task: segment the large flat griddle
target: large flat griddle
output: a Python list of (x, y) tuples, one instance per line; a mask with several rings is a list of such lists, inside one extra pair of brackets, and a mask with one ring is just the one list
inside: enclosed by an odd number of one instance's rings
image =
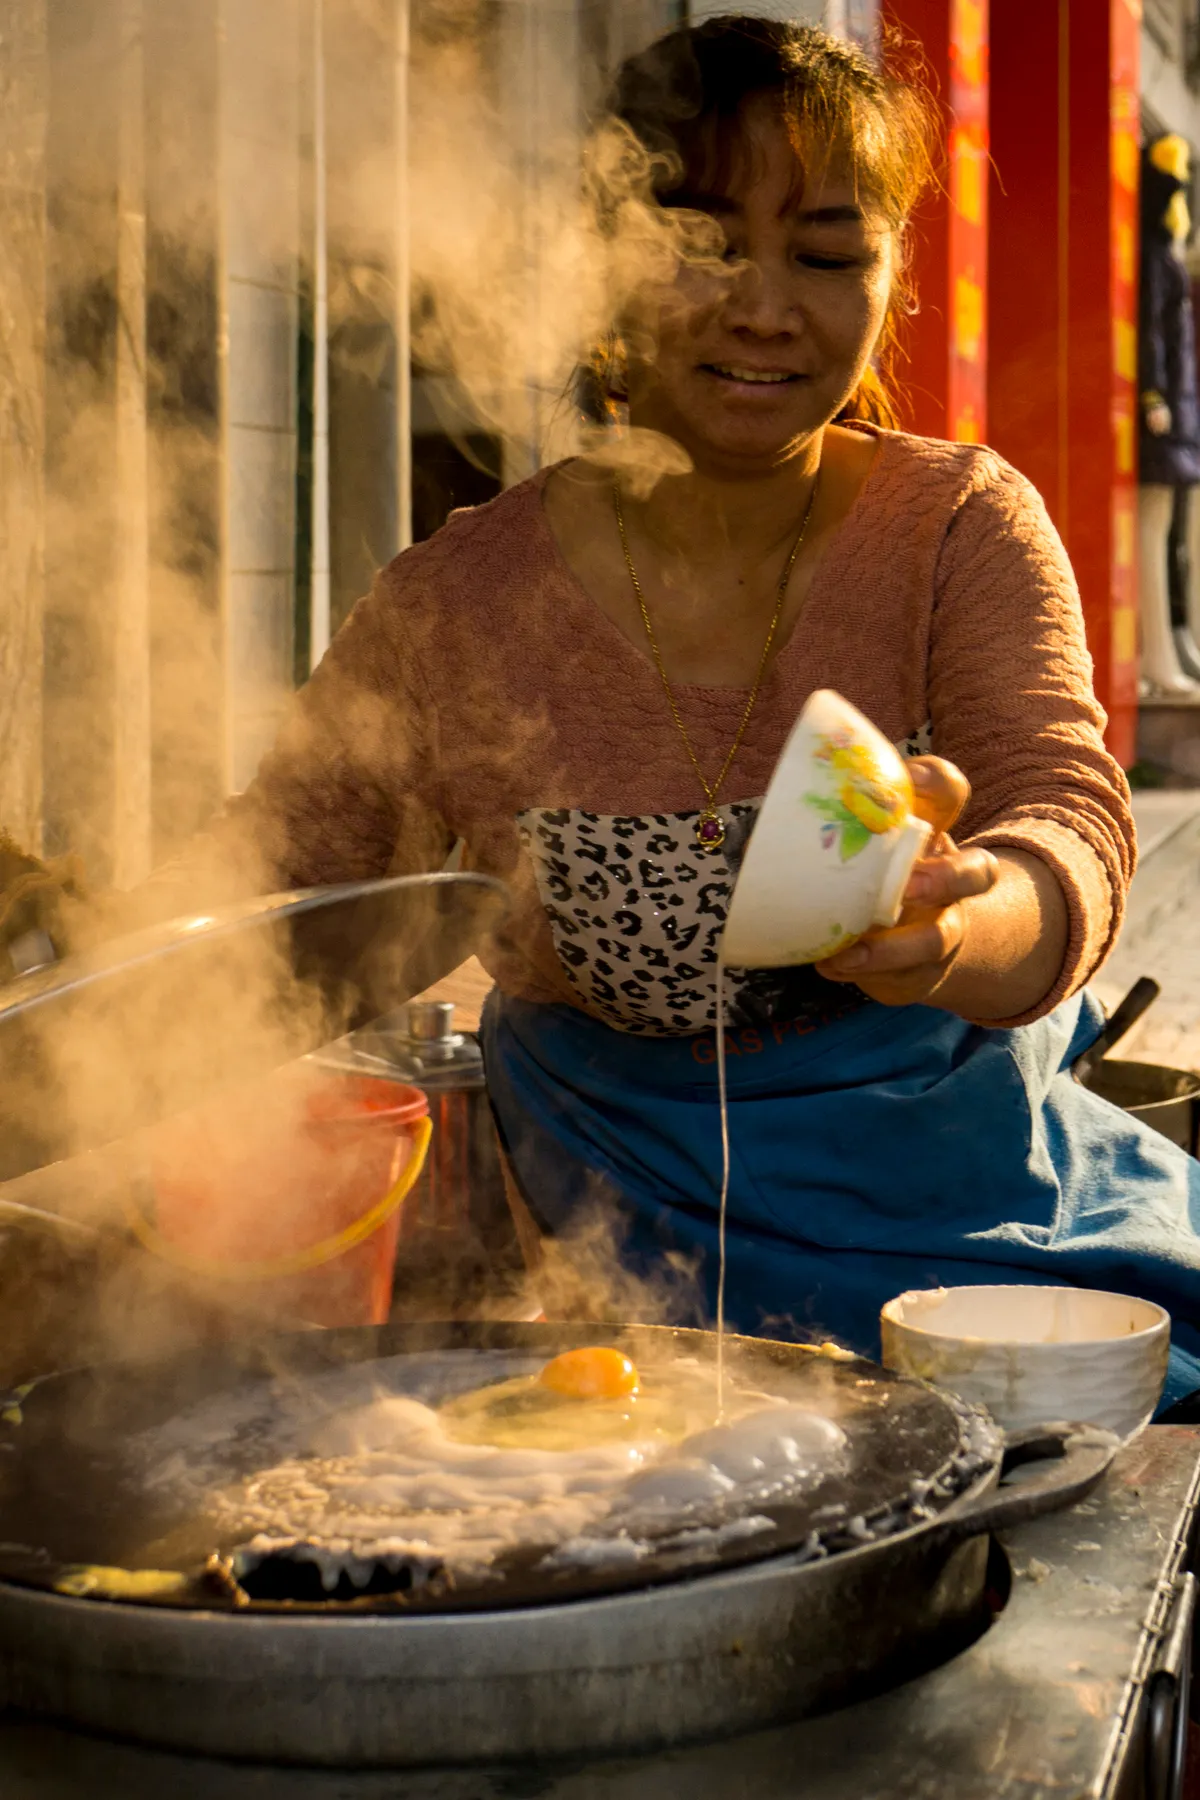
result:
[(273, 1375), (290, 1383), (460, 1349), (545, 1356), (586, 1341), (619, 1344), (650, 1365), (655, 1353), (713, 1354), (706, 1334), (625, 1326), (387, 1327), (272, 1342), (256, 1350), (59, 1376), (33, 1388), (0, 1442), (0, 1539), (8, 1544), (0, 1568), (0, 1692), (11, 1706), (114, 1734), (224, 1757), (336, 1766), (387, 1767), (610, 1754), (751, 1729), (874, 1693), (959, 1651), (988, 1625), (988, 1533), (1079, 1500), (1103, 1477), (1116, 1442), (1103, 1434), (1056, 1426), (1020, 1449), (1051, 1458), (1018, 1486), (997, 1485), (1010, 1450), (992, 1430), (988, 1457), (951, 1401), (855, 1360), (824, 1369), (800, 1347), (734, 1340), (730, 1348), (769, 1387), (847, 1404), (854, 1453), (834, 1488), (779, 1511), (766, 1531), (688, 1563), (654, 1554), (632, 1573), (559, 1571), (552, 1579), (525, 1561), (503, 1569), (486, 1598), (461, 1589), (308, 1604), (238, 1604), (230, 1594), (191, 1592), (162, 1605), (73, 1597), (52, 1591), (63, 1571), (82, 1558), (121, 1558), (149, 1523), (121, 1450), (122, 1438), (227, 1387)]
[(463, 1324), (383, 1327), (286, 1337), (148, 1366), (116, 1365), (52, 1377), (35, 1385), (0, 1431), (0, 1579), (53, 1591), (80, 1565), (146, 1567), (147, 1547), (182, 1537), (191, 1550), (188, 1587), (144, 1604), (265, 1613), (342, 1610), (416, 1614), (530, 1606), (656, 1585), (793, 1551), (823, 1556), (937, 1515), (996, 1460), (1000, 1439), (995, 1430), (947, 1396), (860, 1359), (834, 1361), (799, 1346), (732, 1337), (726, 1346), (732, 1367), (765, 1391), (838, 1418), (849, 1438), (849, 1460), (790, 1499), (745, 1507), (771, 1524), (742, 1538), (679, 1541), (678, 1525), (633, 1566), (543, 1567), (552, 1544), (508, 1554), (477, 1579), (433, 1580), (331, 1602), (323, 1597), (249, 1599), (202, 1572), (207, 1554), (228, 1552), (234, 1545), (194, 1533), (174, 1501), (148, 1492), (135, 1447), (145, 1432), (225, 1393), (237, 1432), (211, 1453), (213, 1481), (257, 1473), (273, 1413), (303, 1406), (308, 1382), (314, 1394), (314, 1421), (328, 1402), (328, 1377), (340, 1369), (352, 1377), (337, 1397), (346, 1407), (364, 1403), (376, 1392), (428, 1395), (431, 1356), (457, 1351), (468, 1364), (454, 1379), (469, 1382), (471, 1361), (481, 1358), (480, 1381), (497, 1379), (506, 1353), (522, 1371), (576, 1344), (613, 1343), (651, 1373), (674, 1355), (698, 1358), (715, 1372), (715, 1340), (710, 1333), (649, 1327)]

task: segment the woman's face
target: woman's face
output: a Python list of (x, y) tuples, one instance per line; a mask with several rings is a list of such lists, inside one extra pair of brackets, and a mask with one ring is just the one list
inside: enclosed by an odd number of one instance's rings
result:
[(884, 322), (894, 274), (894, 234), (885, 218), (855, 191), (852, 172), (837, 161), (801, 182), (787, 133), (766, 102), (751, 102), (744, 121), (744, 149), (721, 193), (687, 193), (675, 202), (712, 216), (725, 235), (724, 265), (685, 264), (671, 288), (644, 291), (630, 312), (628, 386), (631, 423), (666, 433), (685, 447), (699, 467), (729, 465), (744, 472), (777, 465), (837, 413), (861, 378)]

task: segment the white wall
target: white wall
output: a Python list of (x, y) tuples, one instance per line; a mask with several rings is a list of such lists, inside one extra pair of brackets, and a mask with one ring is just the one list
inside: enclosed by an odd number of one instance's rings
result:
[(42, 692), (44, 452), (44, 375), (42, 355), (45, 254), (44, 150), (47, 101), (46, 24), (44, 0), (0, 0), (0, 88), (7, 100), (0, 114), (0, 335), (0, 826), (35, 851), (42, 847)]
[(1144, 26), (1141, 33), (1141, 92), (1143, 104), (1155, 115), (1152, 122), (1184, 136), (1200, 147), (1200, 98), (1188, 88), (1178, 56), (1167, 53), (1156, 35)]
[(692, 22), (698, 23), (709, 17), (731, 12), (741, 12), (753, 15), (802, 23), (820, 24), (837, 35), (853, 37), (862, 42), (872, 35), (878, 15), (878, 0), (750, 0), (734, 5), (731, 0), (691, 0), (689, 11)]
[(245, 786), (275, 731), (292, 687), (295, 577), (296, 389), (300, 231), (300, 56), (301, 0), (224, 0), (221, 99), (224, 342), (226, 781), (233, 792)]
[(0, 120), (0, 293), (0, 537), (0, 827), (34, 850), (41, 849), (41, 588), (43, 581), (43, 451), (45, 447), (45, 386), (41, 364), (41, 310), (45, 298), (45, 115), (47, 111), (47, 51), (44, 0), (5, 0), (0, 6), (0, 90), (6, 97)]
[[(827, 0), (745, 0), (735, 5), (729, 0), (692, 0), (689, 10), (691, 23), (699, 23), (708, 18), (734, 12), (789, 21), (827, 24)], [(830, 8), (839, 12), (843, 9), (839, 0), (828, 0)]]

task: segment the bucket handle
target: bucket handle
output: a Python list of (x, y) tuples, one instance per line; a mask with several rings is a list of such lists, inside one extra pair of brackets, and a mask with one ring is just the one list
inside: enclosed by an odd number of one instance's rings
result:
[(373, 1235), (401, 1205), (422, 1173), (432, 1134), (432, 1120), (427, 1116), (416, 1121), (412, 1128), (412, 1148), (401, 1175), (387, 1193), (366, 1213), (338, 1233), (306, 1248), (277, 1258), (254, 1262), (228, 1263), (193, 1255), (169, 1243), (151, 1222), (131, 1195), (125, 1202), (125, 1214), (128, 1225), (139, 1242), (148, 1252), (193, 1274), (219, 1281), (253, 1283), (304, 1273), (335, 1259)]

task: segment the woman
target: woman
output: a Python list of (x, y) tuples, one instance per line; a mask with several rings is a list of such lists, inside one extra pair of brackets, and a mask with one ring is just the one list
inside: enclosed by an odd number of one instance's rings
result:
[(621, 1209), (627, 1256), (652, 1272), (667, 1253), (697, 1263), (712, 1309), (719, 1158), (713, 1061), (714, 971), (732, 868), (791, 722), (814, 687), (837, 688), (907, 750), (923, 810), (944, 834), (913, 875), (902, 922), (815, 969), (732, 978), (729, 1317), (740, 1329), (831, 1333), (874, 1352), (879, 1304), (905, 1287), (980, 1281), (1070, 1282), (1135, 1291), (1168, 1304), (1177, 1322), (1168, 1400), (1200, 1388), (1200, 1166), (1073, 1085), (1063, 1073), (1099, 1025), (1079, 992), (1114, 940), (1135, 855), (1126, 783), (1103, 746), (1076, 590), (1064, 552), (1032, 487), (990, 451), (895, 433), (877, 366), (904, 300), (904, 228), (928, 161), (920, 99), (845, 46), (809, 29), (732, 18), (674, 34), (623, 69), (616, 110), (652, 161), (656, 207), (682, 210), (689, 248), (673, 281), (642, 287), (592, 376), (606, 404), (626, 406), (632, 443), (670, 444), (670, 473), (650, 485), (614, 477), (602, 458), (568, 460), (469, 513), (391, 563), (341, 631), (256, 780), (216, 828), (223, 855), (262, 857), (261, 880), (304, 885), (438, 865), (461, 837), (468, 865), (510, 880), (518, 901), (507, 939), (487, 953), (497, 986), (483, 1025), (490, 1088), (515, 1179), (539, 1223), (559, 1230), (595, 1198)]

